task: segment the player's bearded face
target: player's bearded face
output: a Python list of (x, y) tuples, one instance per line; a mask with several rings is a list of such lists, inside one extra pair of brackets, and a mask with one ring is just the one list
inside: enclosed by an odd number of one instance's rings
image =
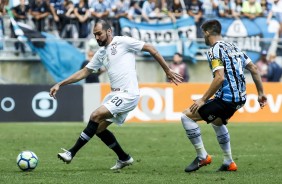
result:
[(101, 46), (105, 46), (107, 42), (108, 38), (108, 36), (106, 32), (104, 33), (103, 34), (98, 40), (97, 38), (97, 42), (100, 47)]
[(203, 30), (202, 31), (203, 36), (204, 34), (205, 44), (209, 46), (210, 46), (209, 38), (209, 34)]

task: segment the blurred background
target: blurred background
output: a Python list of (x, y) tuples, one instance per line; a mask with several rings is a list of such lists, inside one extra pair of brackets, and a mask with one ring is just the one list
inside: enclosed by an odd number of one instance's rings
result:
[[(130, 0), (38, 0), (1, 0), (0, 39), (0, 83), (11, 84), (52, 84), (57, 80), (47, 63), (55, 64), (61, 61), (50, 61), (58, 58), (46, 58), (38, 48), (31, 48), (27, 42), (33, 40), (33, 45), (41, 42), (45, 43), (65, 41), (84, 55), (79, 58), (68, 57), (62, 67), (74, 68), (73, 72), (77, 69), (77, 65), (81, 65), (83, 60), (88, 60), (88, 52), (94, 52), (99, 48), (92, 34), (93, 24), (100, 18), (108, 19), (111, 23), (114, 35), (128, 35), (154, 44), (167, 61), (173, 64), (173, 55), (179, 52), (182, 56), (180, 63), (186, 65), (184, 69), (187, 74), (186, 81), (193, 82), (206, 82), (211, 80), (211, 74), (207, 70), (205, 51), (206, 47), (199, 28), (203, 21), (215, 18), (220, 20), (223, 26), (223, 34), (227, 40), (236, 42), (256, 63), (264, 56), (266, 56), (265, 65), (260, 65), (262, 75), (266, 75), (267, 65), (275, 60), (281, 67), (281, 8), (281, 2), (276, 0), (244, 0), (156, 0), (140, 1)], [(137, 71), (140, 82), (166, 82), (165, 76), (154, 60), (144, 53), (138, 53)], [(18, 24), (25, 24), (30, 30), (47, 33), (49, 39), (39, 34), (29, 33), (29, 41), (20, 41), (11, 23), (12, 15)], [(61, 55), (66, 58), (71, 51), (64, 44), (61, 49), (52, 48), (46, 51), (46, 55)], [(102, 72), (99, 77), (101, 82), (107, 82), (106, 73)], [(142, 72), (145, 68), (150, 68), (150, 72)], [(9, 17), (8, 8), (12, 12)]]
[[(171, 68), (182, 75), (185, 80), (179, 89), (174, 88), (168, 83), (164, 73), (155, 60), (146, 53), (136, 53), (137, 62), (136, 67), (140, 84), (145, 87), (151, 87), (152, 91), (143, 91), (145, 96), (151, 94), (146, 101), (147, 107), (140, 107), (143, 113), (147, 108), (147, 114), (150, 118), (143, 116), (142, 120), (176, 121), (179, 115), (167, 112), (179, 112), (190, 104), (191, 100), (201, 95), (207, 87), (206, 85), (212, 80), (212, 74), (208, 66), (205, 53), (208, 48), (205, 44), (200, 28), (201, 24), (206, 20), (217, 19), (222, 23), (222, 34), (225, 40), (234, 42), (249, 56), (258, 67), (261, 76), (267, 87), (267, 94), (271, 95), (271, 106), (266, 116), (281, 112), (281, 90), (282, 40), (282, 0), (88, 0), (1, 0), (0, 9), (0, 91), (1, 113), (5, 114), (0, 121), (12, 121), (16, 120), (33, 121), (65, 121), (79, 121), (86, 120), (90, 111), (98, 105), (109, 88), (106, 70), (102, 68), (85, 80), (70, 86), (71, 90), (62, 92), (77, 97), (74, 103), (63, 96), (61, 101), (56, 102), (49, 98), (47, 93), (51, 85), (62, 80), (86, 65), (99, 47), (92, 33), (93, 26), (98, 19), (107, 19), (111, 24), (115, 36), (127, 35), (148, 42), (154, 45), (169, 64)], [(17, 104), (22, 104), (20, 109), (30, 106), (30, 112), (18, 117), (14, 115)], [(258, 112), (256, 100), (250, 96), (249, 109), (241, 112)], [(75, 118), (57, 117), (52, 115), (61, 113), (56, 109), (61, 107), (63, 113), (77, 114)], [(71, 103), (81, 106), (81, 110), (65, 110), (72, 107)], [(176, 100), (175, 94), (187, 96), (185, 103), (182, 99)], [(161, 101), (154, 101), (157, 97), (153, 97), (154, 92), (160, 96)], [(251, 82), (251, 76), (246, 72), (247, 83)], [(174, 110), (166, 110), (165, 103), (170, 103), (168, 107)], [(282, 121), (278, 114), (274, 121)], [(37, 110), (41, 112), (46, 114), (38, 116)], [(19, 98), (16, 102), (13, 98)], [(136, 117), (130, 116), (136, 121)]]

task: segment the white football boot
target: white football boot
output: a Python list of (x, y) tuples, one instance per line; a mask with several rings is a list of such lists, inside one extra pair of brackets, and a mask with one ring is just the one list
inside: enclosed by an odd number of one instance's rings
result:
[(129, 159), (125, 161), (117, 160), (116, 164), (110, 169), (112, 170), (116, 170), (121, 169), (127, 166), (132, 165), (132, 164), (134, 161), (134, 160), (131, 156)]
[(62, 160), (62, 161), (67, 163), (68, 164), (72, 161), (73, 157), (72, 158), (71, 152), (70, 152), (67, 150), (63, 148), (60, 148), (65, 152), (61, 153), (58, 153), (58, 158)]

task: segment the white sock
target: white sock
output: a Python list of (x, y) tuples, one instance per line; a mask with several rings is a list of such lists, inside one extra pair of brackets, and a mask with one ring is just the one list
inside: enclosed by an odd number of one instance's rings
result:
[(196, 149), (197, 155), (198, 156), (200, 160), (205, 159), (206, 159), (207, 153), (204, 147), (203, 142), (201, 136), (200, 128), (196, 122), (186, 116), (187, 115), (182, 114), (181, 119), (183, 126), (186, 131), (187, 136)]
[(213, 124), (212, 125), (216, 133), (218, 142), (223, 152), (224, 158), (224, 159), (223, 163), (228, 165), (232, 162), (233, 162), (231, 150), (230, 140), (230, 136), (227, 127), (225, 125), (217, 126)]

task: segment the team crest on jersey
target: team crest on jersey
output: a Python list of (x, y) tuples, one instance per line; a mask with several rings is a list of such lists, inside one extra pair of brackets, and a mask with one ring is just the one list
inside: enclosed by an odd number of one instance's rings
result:
[(117, 48), (116, 50), (117, 44), (117, 42), (113, 42), (115, 43), (111, 44), (112, 48), (111, 49), (111, 54), (114, 55), (117, 53)]
[(100, 52), (100, 56), (101, 54), (102, 56), (106, 54), (106, 50), (101, 50)]

